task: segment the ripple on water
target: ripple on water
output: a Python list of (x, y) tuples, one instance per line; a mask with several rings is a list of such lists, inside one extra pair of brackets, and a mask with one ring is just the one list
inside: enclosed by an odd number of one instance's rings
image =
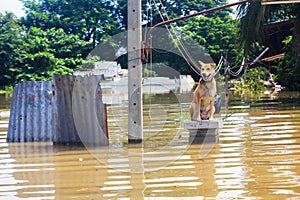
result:
[[(300, 111), (299, 106), (287, 105), (282, 106), (277, 98), (272, 100), (272, 105), (267, 105), (269, 101), (265, 98), (261, 101), (248, 103), (238, 103), (228, 111), (233, 114), (226, 119), (217, 144), (199, 144), (189, 145), (187, 131), (181, 128), (180, 114), (185, 115), (184, 110), (188, 109), (188, 103), (181, 106), (177, 104), (148, 106), (145, 111), (146, 139), (143, 146), (135, 145), (127, 145), (126, 133), (127, 119), (127, 112), (124, 106), (108, 106), (109, 129), (111, 145), (106, 148), (98, 148), (92, 151), (82, 147), (66, 146), (54, 146), (48, 143), (19, 143), (7, 144), (5, 140), (8, 120), (0, 118), (0, 137), (0, 199), (50, 199), (166, 199), (265, 199), (292, 199), (300, 196), (300, 128)], [(225, 112), (220, 114), (225, 117)]]

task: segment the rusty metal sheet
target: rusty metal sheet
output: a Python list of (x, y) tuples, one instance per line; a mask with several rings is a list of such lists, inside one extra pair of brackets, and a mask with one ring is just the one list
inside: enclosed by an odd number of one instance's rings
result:
[(93, 144), (94, 145), (108, 145), (106, 114), (105, 106), (102, 101), (102, 93), (100, 84), (101, 76), (68, 76), (54, 75), (53, 81), (55, 89), (53, 95), (53, 102), (55, 106), (53, 110), (53, 114), (54, 118), (53, 123), (53, 142), (58, 144), (61, 143), (82, 143), (85, 145)]
[(22, 142), (45, 141), (52, 141), (52, 132), (51, 128), (52, 120), (52, 85), (51, 81), (30, 81), (28, 82), (20, 83), (15, 86), (14, 89), (10, 113), (9, 127), (8, 128), (7, 142)]
[(69, 143), (80, 143), (80, 139), (77, 133), (73, 119), (72, 108), (72, 94), (75, 76), (53, 75), (53, 104), (55, 105), (53, 108), (53, 136), (53, 142), (58, 144)]

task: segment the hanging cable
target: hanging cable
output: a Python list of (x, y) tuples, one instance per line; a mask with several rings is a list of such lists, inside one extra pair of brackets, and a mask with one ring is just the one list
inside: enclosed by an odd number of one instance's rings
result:
[[(176, 37), (178, 42), (182, 49), (181, 49), (178, 47), (177, 47), (179, 51), (183, 57), (184, 59), (190, 67), (196, 74), (200, 75), (199, 71), (200, 71), (199, 67), (195, 63), (190, 55), (182, 43), (179, 37), (178, 37), (176, 33), (175, 36), (171, 33), (170, 29), (166, 26), (166, 28), (171, 37), (174, 42)], [(165, 20), (163, 16), (163, 15), (157, 5), (156, 1), (154, 0), (152, 0), (162, 20), (162, 21), (166, 21)], [(169, 17), (161, 0), (160, 1), (161, 6), (165, 12), (167, 19), (169, 19)], [(175, 32), (175, 30), (173, 26), (171, 24), (170, 26), (173, 32)], [(184, 50), (185, 54), (184, 54), (182, 50)], [(192, 63), (194, 65), (191, 65), (191, 61)]]
[[(149, 17), (149, 12), (147, 7), (146, 9), (146, 22), (147, 20), (144, 33), (144, 38), (148, 37), (147, 36), (148, 23)], [(147, 70), (148, 68), (148, 62), (146, 62), (146, 64), (144, 68), (144, 78), (147, 78), (148, 76)], [(149, 5), (149, 0), (147, 0), (146, 5), (147, 6)], [(143, 46), (142, 49), (143, 51)]]
[(241, 74), (239, 73), (241, 73), (243, 68), (245, 65), (245, 58), (244, 56), (241, 66), (240, 64), (240, 68), (235, 72), (231, 70), (235, 67), (230, 67), (229, 65), (228, 71), (230, 74), (236, 77), (237, 76)]
[(216, 67), (215, 74), (217, 74), (220, 70), (224, 62), (223, 60), (224, 58), (222, 55), (219, 61), (217, 66)]
[(238, 71), (235, 72), (231, 70), (230, 66), (229, 68), (229, 73), (234, 76), (237, 77), (235, 76), (239, 76), (243, 68), (243, 67), (244, 66), (240, 67)]
[[(193, 61), (193, 63), (196, 67), (197, 69), (197, 63), (196, 65), (189, 53), (190, 52), (186, 50), (185, 46), (182, 42), (180, 38), (177, 36), (176, 31), (173, 25), (171, 23), (170, 26), (172, 30), (175, 34), (174, 34), (180, 45), (183, 49), (185, 53), (186, 53), (189, 58), (192, 63)], [(159, 0), (161, 5), (162, 5), (162, 7), (167, 17), (167, 20), (171, 20), (170, 19), (164, 5), (163, 6), (162, 0)]]

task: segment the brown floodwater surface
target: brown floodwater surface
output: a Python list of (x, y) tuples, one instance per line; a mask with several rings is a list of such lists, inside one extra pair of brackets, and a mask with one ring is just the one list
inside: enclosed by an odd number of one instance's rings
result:
[(107, 199), (189, 199), (300, 199), (300, 93), (280, 93), (273, 95), (267, 95), (261, 94), (257, 96), (231, 95), (229, 109), (226, 114), (223, 108), (221, 114), (215, 116), (224, 118), (224, 124), (219, 136), (217, 143), (199, 144), (190, 144), (188, 131), (183, 128), (183, 122), (188, 114), (188, 101), (177, 103), (173, 101), (169, 94), (156, 96), (146, 102), (144, 109), (144, 134), (145, 138), (143, 144), (128, 145), (126, 132), (127, 120), (126, 104), (122, 105), (108, 105), (108, 116), (110, 143), (109, 147), (56, 146), (51, 143), (6, 143), (8, 120), (8, 110), (6, 106), (0, 107), (0, 200), (31, 199), (57, 199), (61, 200), (76, 199), (98, 200)]

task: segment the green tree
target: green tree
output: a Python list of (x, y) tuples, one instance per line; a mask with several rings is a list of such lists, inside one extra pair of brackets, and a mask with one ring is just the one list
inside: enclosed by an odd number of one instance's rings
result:
[(20, 54), (22, 47), (22, 41), (20, 38), (23, 33), (24, 29), (20, 26), (19, 26), (17, 18), (11, 13), (7, 13), (4, 15), (0, 13), (0, 87), (14, 83), (14, 73), (10, 69), (14, 68), (14, 67), (18, 66), (21, 61), (22, 57)]
[(236, 49), (235, 35), (237, 34), (236, 21), (230, 16), (228, 15), (222, 18), (218, 16), (214, 17), (201, 16), (188, 21), (188, 23), (184, 26), (182, 30), (187, 36), (192, 38), (196, 41), (207, 50), (207, 51), (212, 57), (215, 62), (219, 60), (221, 55), (227, 53), (229, 58), (235, 58), (238, 53), (235, 49)]
[[(242, 4), (238, 6), (238, 14), (239, 22), (238, 26), (239, 30), (239, 40), (240, 46), (244, 51), (245, 55), (249, 55), (250, 51), (255, 47), (256, 43), (262, 43), (266, 40), (268, 36), (266, 33), (265, 25), (286, 20), (290, 20), (294, 18), (293, 16), (292, 6), (287, 4), (283, 5), (277, 4), (279, 5), (263, 6), (261, 4), (258, 0), (257, 2), (253, 2)], [(248, 33), (251, 32), (251, 34)]]
[[(147, 0), (142, 0), (142, 20), (144, 25), (150, 27), (162, 21), (161, 17), (159, 13), (160, 11), (166, 21), (168, 18), (172, 19), (181, 16), (189, 15), (190, 13), (195, 11), (198, 12), (207, 9), (222, 5), (227, 4), (227, 0), (171, 0), (165, 1), (155, 0), (151, 1)], [(127, 27), (127, 0), (117, 0), (120, 10), (122, 14), (121, 23), (122, 21), (122, 26)], [(217, 15), (224, 18), (227, 14), (233, 10), (229, 8), (225, 9), (206, 15), (209, 17), (214, 17)], [(186, 22), (182, 21), (177, 23), (179, 27)]]
[(31, 27), (27, 34), (23, 35), (22, 39), (23, 41), (22, 45), (23, 49), (21, 53), (22, 59), (20, 66), (9, 69), (16, 74), (15, 81), (40, 80), (50, 80), (53, 73), (62, 74), (72, 74), (73, 70), (78, 68), (82, 63), (84, 59), (82, 53), (84, 49), (88, 47), (88, 43), (82, 40), (80, 40), (78, 36), (66, 34), (63, 29), (58, 29), (52, 28), (46, 31), (35, 27)]
[[(102, 43), (112, 36), (124, 30), (127, 24), (127, 0), (110, 1), (106, 0), (98, 0), (94, 1), (86, 0), (38, 0), (34, 1), (26, 0), (22, 0), (26, 9), (26, 16), (19, 20), (15, 19), (14, 26), (19, 27), (13, 30), (10, 23), (5, 26), (1, 27), (1, 37), (3, 37), (0, 42), (3, 47), (12, 39), (10, 50), (4, 50), (6, 55), (14, 55), (10, 57), (6, 56), (5, 65), (1, 65), (1, 70), (5, 69), (1, 75), (14, 81), (37, 80), (43, 80), (51, 78), (52, 73), (70, 73), (80, 65), (82, 61), (86, 56), (98, 43)], [(213, 54), (218, 55), (226, 45), (229, 50), (232, 45), (227, 37), (234, 36), (226, 27), (226, 23), (232, 23), (229, 19), (230, 9), (226, 9), (220, 11), (208, 14), (204, 17), (180, 22), (176, 24), (176, 30), (181, 36), (192, 37), (197, 37), (197, 34), (201, 33), (202, 39), (197, 38), (200, 43), (203, 39), (209, 40), (202, 44)], [(191, 1), (185, 0), (182, 1), (176, 0), (164, 1), (165, 5), (160, 4), (157, 0), (156, 5), (149, 1), (143, 1), (143, 23), (148, 25), (162, 21), (158, 13), (158, 9), (162, 12), (164, 16), (168, 15), (171, 18), (189, 14), (190, 11), (197, 11), (225, 4), (227, 0), (195, 0)], [(171, 52), (164, 52), (154, 51), (154, 60), (158, 63), (164, 63), (184, 73), (190, 74), (189, 68), (184, 59), (180, 56), (176, 56)], [(177, 41), (166, 40), (158, 37), (162, 44), (169, 45), (167, 49), (175, 48)], [(126, 66), (127, 60), (123, 57), (121, 62)], [(222, 44), (216, 43), (219, 38)], [(214, 24), (214, 28), (208, 27)], [(116, 42), (110, 46), (116, 45)]]
[(121, 18), (118, 6), (114, 1), (104, 0), (39, 0), (35, 1), (27, 0), (22, 0), (26, 9), (26, 15), (22, 20), (22, 22), (28, 29), (33, 26), (46, 30), (52, 28), (60, 29), (61, 28), (68, 34), (78, 35), (81, 40), (92, 41), (93, 47), (106, 39), (109, 35), (113, 35), (120, 31), (120, 20)]
[[(264, 26), (266, 24), (285, 20), (289, 20), (293, 22), (294, 26), (292, 30), (293, 34), (289, 38), (290, 42), (285, 43), (288, 44), (284, 50), (285, 56), (282, 62), (275, 64), (279, 66), (278, 71), (278, 78), (280, 82), (288, 88), (295, 90), (299, 89), (300, 85), (300, 81), (298, 77), (300, 76), (300, 44), (300, 4), (292, 4), (272, 5), (264, 6), (259, 2), (251, 2), (249, 3), (240, 5), (238, 8), (238, 16), (240, 20), (239, 27), (240, 38), (239, 39), (241, 46), (240, 46), (244, 51), (245, 56), (249, 56), (250, 52), (254, 49), (257, 44), (262, 44), (268, 36), (265, 31)], [(252, 32), (249, 35), (249, 29)]]

